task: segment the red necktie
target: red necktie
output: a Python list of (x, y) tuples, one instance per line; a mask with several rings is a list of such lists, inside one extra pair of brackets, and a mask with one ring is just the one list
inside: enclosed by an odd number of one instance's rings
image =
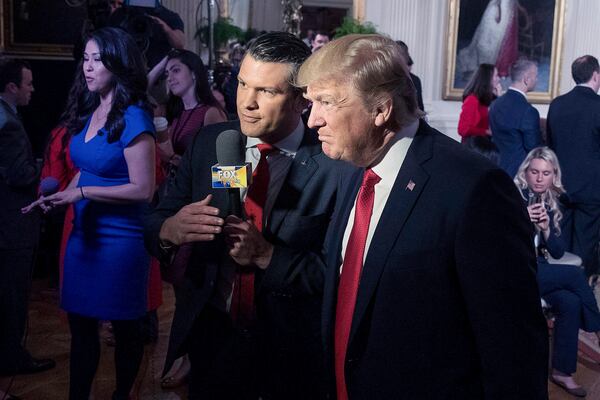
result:
[(367, 169), (364, 174), (362, 184), (358, 194), (355, 209), (354, 221), (346, 248), (338, 290), (334, 336), (336, 385), (337, 393), (337, 400), (347, 400), (348, 396), (345, 378), (344, 367), (349, 338), (363, 263), (366, 243), (374, 201), (374, 186), (382, 179), (370, 169)]
[[(245, 213), (248, 221), (253, 223), (258, 230), (262, 232), (263, 224), (263, 210), (266, 202), (270, 177), (267, 156), (277, 149), (268, 144), (263, 143), (256, 145), (260, 152), (260, 159), (252, 175), (252, 182), (248, 190), (244, 204)], [(255, 320), (254, 293), (254, 270), (246, 270), (238, 267), (236, 274), (232, 300), (231, 312), (232, 318), (238, 326), (244, 327), (249, 325)]]
[(260, 152), (260, 159), (252, 175), (252, 182), (248, 190), (244, 205), (247, 220), (252, 221), (256, 228), (261, 232), (263, 225), (263, 209), (266, 202), (270, 176), (269, 175), (269, 168), (267, 156), (277, 149), (267, 143), (261, 143), (256, 146)]

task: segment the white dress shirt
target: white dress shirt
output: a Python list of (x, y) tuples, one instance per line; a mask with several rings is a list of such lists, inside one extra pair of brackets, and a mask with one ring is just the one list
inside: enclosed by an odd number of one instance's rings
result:
[(527, 100), (527, 96), (526, 93), (518, 89), (513, 87), (509, 87), (508, 90), (512, 90), (517, 92), (524, 96)]
[[(382, 160), (376, 165), (371, 168), (382, 180), (374, 186), (374, 202), (372, 215), (370, 220), (363, 261), (364, 265), (373, 236), (397, 177), (413, 139), (418, 129), (419, 124), (419, 120), (416, 121), (399, 131), (395, 135), (388, 145), (388, 149)], [(353, 227), (354, 221), (356, 202), (355, 198), (354, 205), (349, 216), (342, 243), (342, 266), (348, 241)]]

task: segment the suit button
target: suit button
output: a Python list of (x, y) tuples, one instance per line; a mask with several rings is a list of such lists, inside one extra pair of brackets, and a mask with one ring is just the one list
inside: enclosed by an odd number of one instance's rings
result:
[(214, 279), (213, 281), (212, 279), (209, 284), (211, 286), (209, 287), (214, 287), (215, 283)]

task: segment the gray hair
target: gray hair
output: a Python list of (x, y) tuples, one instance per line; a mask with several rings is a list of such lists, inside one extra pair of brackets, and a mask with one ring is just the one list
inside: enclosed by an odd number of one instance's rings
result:
[(527, 72), (533, 67), (537, 67), (536, 63), (527, 59), (518, 59), (511, 67), (511, 71), (510, 73), (512, 82), (518, 82), (522, 80)]

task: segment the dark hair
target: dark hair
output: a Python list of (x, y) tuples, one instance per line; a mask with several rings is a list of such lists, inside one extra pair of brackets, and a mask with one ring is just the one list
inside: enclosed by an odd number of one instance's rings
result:
[(316, 32), (315, 30), (314, 38), (313, 36), (312, 40), (316, 40), (315, 39), (317, 35), (326, 36), (329, 38), (331, 37), (330, 33), (327, 32), (322, 30), (317, 30)]
[[(70, 121), (77, 118), (76, 111), (77, 113), (77, 105), (80, 99), (83, 99), (84, 88), (87, 86), (82, 67), (82, 62), (80, 62), (76, 71), (73, 82), (69, 91), (66, 103), (65, 108), (59, 119), (58, 126), (61, 127), (68, 127), (69, 120)], [(65, 152), (73, 134), (68, 128), (67, 131), (61, 138), (61, 152)], [(50, 154), (50, 146), (55, 138), (51, 137), (47, 145), (44, 156), (45, 162), (48, 162)]]
[(465, 88), (462, 97), (463, 101), (471, 94), (475, 95), (480, 103), (488, 107), (496, 97), (493, 91), (493, 88), (491, 83), (494, 72), (495, 66), (491, 64), (487, 64), (480, 64), (477, 70), (472, 76)]
[(31, 70), (30, 64), (26, 61), (21, 59), (5, 59), (0, 62), (0, 92), (4, 92), (6, 90), (6, 86), (10, 83), (13, 83), (19, 87), (21, 86), (23, 75), (22, 70), (27, 69)]
[(576, 84), (581, 84), (589, 82), (594, 72), (600, 72), (600, 66), (597, 58), (593, 56), (589, 55), (585, 55), (576, 59), (572, 64), (571, 68), (572, 76)]
[(413, 65), (414, 63), (409, 53), (408, 47), (405, 42), (404, 42), (401, 40), (397, 40), (396, 43), (397, 44), (402, 48), (403, 52), (405, 52), (407, 60), (406, 59), (407, 64), (409, 67)]
[[(120, 28), (106, 27), (89, 33), (85, 40), (86, 45), (89, 41), (95, 41), (99, 48), (101, 62), (112, 74), (112, 87), (114, 91), (111, 109), (108, 114), (105, 126), (108, 133), (107, 138), (109, 143), (119, 140), (125, 125), (123, 118), (126, 109), (132, 105), (137, 105), (152, 114), (146, 95), (147, 85), (146, 68), (140, 51), (132, 37)], [(77, 134), (83, 130), (90, 116), (100, 104), (100, 94), (88, 91), (87, 85), (78, 86), (71, 95), (77, 99), (73, 110), (67, 110), (68, 120), (66, 124), (70, 135)], [(83, 78), (83, 59), (79, 64), (80, 71), (76, 73), (76, 81)]]
[[(195, 77), (195, 94), (200, 103), (218, 108), (226, 116), (225, 111), (213, 95), (208, 79), (208, 73), (200, 57), (196, 54), (187, 50), (181, 50), (175, 49), (168, 53), (168, 60), (174, 59), (178, 60), (183, 64), (188, 67)], [(167, 119), (171, 122), (175, 118), (181, 115), (184, 109), (183, 100), (179, 97), (170, 93), (166, 106)]]
[(496, 165), (499, 165), (500, 160), (500, 156), (498, 148), (491, 140), (488, 136), (470, 136), (462, 143), (466, 148), (472, 151), (481, 155), (489, 160)]
[[(283, 63), (290, 64), (291, 68), (290, 75), (288, 81), (292, 87), (301, 64), (311, 55), (311, 50), (302, 40), (291, 34), (286, 32), (270, 32), (259, 36), (249, 42), (246, 56), (250, 56), (254, 59), (262, 62)], [(301, 89), (294, 89), (299, 91)]]

